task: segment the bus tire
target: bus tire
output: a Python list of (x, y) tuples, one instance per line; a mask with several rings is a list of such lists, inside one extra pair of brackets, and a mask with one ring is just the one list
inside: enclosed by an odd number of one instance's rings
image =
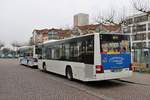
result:
[(73, 76), (72, 69), (70, 66), (66, 68), (66, 76), (68, 80), (73, 80)]
[(46, 69), (46, 64), (47, 63), (43, 62), (42, 67), (44, 72), (48, 71)]

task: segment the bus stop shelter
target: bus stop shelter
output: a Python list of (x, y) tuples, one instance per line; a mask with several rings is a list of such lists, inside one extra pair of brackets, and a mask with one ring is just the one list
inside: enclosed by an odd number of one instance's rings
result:
[(134, 69), (135, 68), (141, 68), (150, 70), (150, 48), (146, 47), (133, 47), (132, 50), (132, 56), (133, 60), (132, 58), (133, 62), (133, 71)]

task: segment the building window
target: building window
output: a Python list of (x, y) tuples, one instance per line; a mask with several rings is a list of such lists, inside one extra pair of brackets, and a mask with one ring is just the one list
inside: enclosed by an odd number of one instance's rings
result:
[(140, 33), (142, 34), (137, 34), (133, 36), (133, 40), (135, 41), (140, 40), (146, 40), (146, 33)]
[(148, 33), (148, 39), (150, 39), (150, 33)]
[(129, 19), (127, 19), (125, 23), (125, 25), (133, 24), (133, 19), (131, 18)]
[(48, 38), (49, 40), (54, 39), (59, 39), (58, 33), (53, 31), (49, 32), (48, 33)]
[(131, 27), (129, 26), (130, 27), (123, 28), (123, 33), (131, 33)]
[(133, 32), (136, 32), (136, 26), (133, 26), (132, 29)]
[(146, 24), (142, 25), (138, 25), (137, 28), (137, 32), (142, 31), (146, 31)]
[(146, 31), (146, 24), (142, 24), (144, 25), (139, 25), (133, 26), (133, 32), (134, 32)]
[(146, 15), (143, 16), (135, 17), (134, 20), (135, 23), (141, 22), (148, 21), (148, 16)]
[(150, 30), (150, 22), (148, 25), (148, 30)]
[(136, 43), (133, 43), (133, 47), (138, 48), (146, 47), (146, 42), (140, 42)]

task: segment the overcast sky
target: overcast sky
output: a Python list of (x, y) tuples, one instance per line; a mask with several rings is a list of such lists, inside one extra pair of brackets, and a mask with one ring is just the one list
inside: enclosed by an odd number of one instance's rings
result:
[(133, 12), (132, 11), (131, 4), (131, 0), (0, 0), (0, 41), (3, 41), (8, 44), (12, 42), (13, 41), (19, 41), (21, 42), (28, 41), (32, 34), (33, 29), (51, 28), (54, 27), (73, 26), (73, 15), (79, 13), (86, 13), (90, 15), (90, 22), (93, 23), (93, 19), (100, 11), (106, 12), (112, 8), (114, 8), (118, 10), (122, 9), (123, 7), (127, 9), (128, 14)]

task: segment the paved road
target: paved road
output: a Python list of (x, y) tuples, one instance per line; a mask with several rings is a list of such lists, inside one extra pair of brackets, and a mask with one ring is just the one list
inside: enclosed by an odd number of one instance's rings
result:
[(133, 77), (124, 78), (120, 79), (123, 81), (127, 81), (132, 82), (137, 84), (141, 84), (145, 85), (150, 86), (150, 73), (144, 73), (134, 72), (132, 76)]
[(28, 67), (22, 66), (18, 64), (17, 60), (2, 60), (1, 58), (0, 63), (0, 100), (150, 100), (150, 86), (138, 84), (132, 84), (130, 83), (113, 80), (114, 81), (107, 81), (95, 82), (85, 83), (78, 81), (70, 81), (61, 76), (50, 73), (46, 73), (42, 72), (37, 69), (33, 69)]

